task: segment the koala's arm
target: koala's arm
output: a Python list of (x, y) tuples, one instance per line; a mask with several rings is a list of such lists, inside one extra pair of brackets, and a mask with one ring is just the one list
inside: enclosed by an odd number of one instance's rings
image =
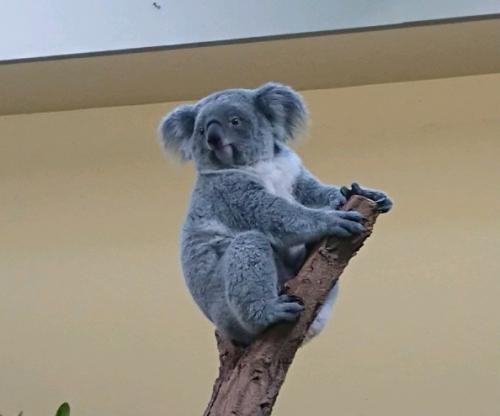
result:
[(259, 183), (249, 180), (244, 180), (236, 176), (232, 178), (225, 178), (219, 183), (217, 195), (224, 204), (224, 210), (229, 210), (229, 214), (238, 228), (245, 230), (253, 229), (261, 231), (273, 241), (282, 243), (288, 246), (302, 244), (318, 240), (326, 235), (337, 235), (341, 237), (347, 237), (362, 232), (364, 228), (360, 223), (362, 219), (360, 214), (353, 211), (347, 212), (321, 208), (311, 208), (294, 203), (270, 193)]
[(392, 200), (383, 192), (375, 189), (363, 188), (358, 183), (352, 183), (351, 188), (345, 187), (339, 188), (335, 186), (325, 185), (320, 182), (309, 172), (304, 167), (297, 179), (294, 188), (294, 194), (299, 202), (308, 207), (329, 207), (332, 209), (337, 209), (344, 205), (347, 198), (353, 195), (361, 195), (376, 202), (378, 207), (378, 211), (382, 213), (388, 212), (392, 208), (393, 204)]
[(345, 196), (340, 192), (340, 188), (335, 186), (323, 184), (319, 181), (308, 171), (303, 167), (297, 179), (294, 188), (294, 195), (300, 203), (308, 207), (328, 207), (332, 209), (337, 209), (346, 202)]

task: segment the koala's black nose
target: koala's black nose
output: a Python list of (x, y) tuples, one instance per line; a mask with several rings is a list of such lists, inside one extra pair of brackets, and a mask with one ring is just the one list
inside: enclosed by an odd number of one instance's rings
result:
[(215, 149), (222, 147), (223, 143), (223, 134), (222, 127), (219, 123), (215, 121), (210, 121), (207, 126), (207, 143), (210, 148)]

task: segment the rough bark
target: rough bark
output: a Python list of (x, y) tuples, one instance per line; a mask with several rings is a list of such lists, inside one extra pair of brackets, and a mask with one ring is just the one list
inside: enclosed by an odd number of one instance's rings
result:
[(296, 324), (281, 324), (267, 330), (247, 348), (235, 347), (231, 342), (216, 334), (220, 362), (219, 375), (214, 384), (212, 396), (203, 416), (269, 416), (292, 361), (319, 309), (329, 292), (334, 287), (347, 264), (363, 244), (364, 240), (370, 235), (377, 216), (375, 203), (361, 196), (352, 196), (342, 209), (349, 210), (357, 210), (366, 217), (366, 233), (351, 239), (328, 238), (321, 242), (309, 257), (296, 277), (287, 283), (286, 292), (303, 298), (305, 309)]

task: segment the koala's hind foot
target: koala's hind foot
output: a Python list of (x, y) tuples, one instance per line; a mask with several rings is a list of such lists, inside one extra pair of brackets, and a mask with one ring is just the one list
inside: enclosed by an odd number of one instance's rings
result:
[[(232, 313), (246, 333), (244, 338), (251, 339), (269, 326), (282, 321), (295, 321), (304, 308), (300, 299), (286, 295), (279, 295), (277, 272), (272, 248), (267, 236), (257, 231), (242, 232), (234, 238), (221, 260), (221, 272), (225, 285), (225, 292), (229, 307), (228, 312)], [(237, 340), (242, 338), (239, 334), (227, 334)], [(223, 323), (216, 323), (218, 326)]]
[(281, 295), (273, 301), (268, 303), (266, 306), (267, 310), (266, 311), (267, 318), (269, 322), (269, 325), (280, 322), (284, 321), (293, 322), (297, 320), (300, 314), (304, 309), (304, 305), (302, 300), (295, 296), (285, 295)]

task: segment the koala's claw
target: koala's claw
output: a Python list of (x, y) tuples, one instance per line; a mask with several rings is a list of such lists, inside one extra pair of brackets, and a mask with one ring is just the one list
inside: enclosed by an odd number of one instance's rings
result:
[(363, 194), (363, 190), (360, 185), (357, 182), (353, 182), (351, 185), (352, 192), (355, 194), (361, 195)]
[(279, 297), (284, 296), (286, 300), (286, 301), (290, 302), (294, 302), (298, 303), (303, 306), (304, 305), (304, 301), (299, 296), (293, 295), (282, 295)]
[(294, 322), (299, 318), (300, 314), (304, 309), (303, 300), (295, 296), (287, 295), (282, 295), (277, 298), (276, 302), (272, 306), (270, 321), (270, 324), (272, 324), (284, 321), (290, 322)]
[(344, 186), (343, 185), (340, 189), (340, 191), (345, 198), (347, 198), (351, 196), (352, 192), (348, 187)]
[(389, 197), (387, 197), (384, 193), (383, 196), (375, 200), (375, 201), (377, 205), (377, 211), (381, 213), (385, 213), (389, 211), (392, 207), (393, 204)]

